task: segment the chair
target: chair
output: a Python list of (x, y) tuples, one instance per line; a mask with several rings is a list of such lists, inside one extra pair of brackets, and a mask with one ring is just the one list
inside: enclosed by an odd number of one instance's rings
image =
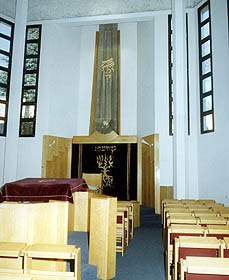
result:
[(89, 191), (101, 194), (103, 193), (102, 182), (102, 173), (84, 173), (83, 172), (82, 177), (86, 182), (88, 186), (89, 190)]

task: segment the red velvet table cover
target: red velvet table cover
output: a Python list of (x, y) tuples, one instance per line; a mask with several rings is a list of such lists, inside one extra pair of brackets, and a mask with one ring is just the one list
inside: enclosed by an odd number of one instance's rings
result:
[(7, 183), (3, 186), (0, 191), (0, 202), (7, 201), (12, 201), (16, 202), (23, 201), (36, 201), (47, 202), (50, 200), (57, 200), (68, 201), (73, 202), (73, 193), (79, 191), (87, 191), (88, 187), (84, 179), (48, 178), (27, 178), (9, 183)]

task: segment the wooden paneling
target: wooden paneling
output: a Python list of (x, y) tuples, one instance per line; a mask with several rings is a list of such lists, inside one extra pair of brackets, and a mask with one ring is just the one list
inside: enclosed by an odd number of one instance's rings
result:
[(74, 136), (73, 139), (73, 143), (76, 144), (98, 144), (100, 143), (105, 144), (118, 143), (137, 143), (138, 139), (137, 136), (131, 135), (125, 136), (121, 136), (117, 134), (114, 131), (107, 134), (102, 134), (98, 132), (94, 132), (92, 135), (88, 136)]
[[(0, 242), (19, 242), (26, 243), (29, 245), (35, 243), (60, 244), (67, 245), (67, 234), (68, 212), (68, 202), (33, 203), (17, 203), (5, 202), (0, 204), (0, 218), (1, 222), (0, 233)], [(49, 264), (37, 261), (33, 263), (33, 267), (42, 267), (47, 268), (53, 271), (58, 268), (65, 269), (64, 263), (59, 263), (53, 262)], [(13, 265), (11, 262), (11, 266), (15, 267), (19, 266), (17, 260)]]
[(49, 136), (45, 135), (43, 137), (43, 142), (42, 165), (42, 177), (45, 178), (71, 178), (71, 167), (72, 145), (72, 138), (65, 138), (53, 136)]

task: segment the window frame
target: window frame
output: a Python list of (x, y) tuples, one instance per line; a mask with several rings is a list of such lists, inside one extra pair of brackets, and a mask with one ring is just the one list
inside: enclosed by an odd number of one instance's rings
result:
[[(212, 47), (211, 25), (211, 15), (210, 2), (211, 1), (207, 0), (203, 5), (198, 8), (198, 36), (199, 42), (198, 40), (199, 50), (199, 77), (200, 99), (200, 129), (201, 134), (203, 134), (210, 133), (215, 131), (214, 110), (214, 95), (213, 74)], [(211, 110), (204, 111), (203, 106), (203, 99), (209, 96), (211, 96), (212, 104), (211, 103), (212, 107)], [(212, 129), (204, 129), (204, 118), (208, 116), (212, 116)], [(210, 67), (210, 71), (206, 73), (202, 74), (202, 64), (203, 62), (208, 60), (209, 58), (211, 63)], [(203, 79), (204, 81), (206, 79), (210, 77), (211, 83), (211, 90), (209, 90), (205, 92), (203, 90)], [(201, 39), (201, 27), (206, 26), (204, 25), (209, 24), (209, 35)], [(208, 5), (209, 17), (205, 19), (201, 22), (201, 11)], [(209, 41), (209, 54), (202, 56), (202, 45)]]
[(168, 76), (169, 94), (169, 135), (172, 136), (173, 136), (173, 89), (173, 82), (172, 75), (173, 67), (172, 54), (173, 50), (172, 41), (172, 16), (170, 13), (168, 16)]
[[(173, 50), (172, 41), (172, 33), (173, 35), (172, 28), (172, 16), (170, 13), (168, 16), (168, 70), (169, 90), (169, 135), (173, 137), (173, 89), (173, 82), (172, 75), (173, 67), (172, 54)], [(186, 46), (187, 66), (186, 72), (187, 86), (187, 119), (188, 131), (188, 135), (190, 135), (190, 106), (189, 85), (189, 56), (188, 58), (189, 53), (188, 42), (189, 44), (188, 29), (188, 13), (186, 13), (186, 18), (185, 16), (186, 24), (186, 30), (185, 28), (186, 34)]]
[[(228, 24), (228, 36), (229, 34), (229, 0), (227, 0), (227, 10)], [(228, 37), (229, 39), (229, 36)]]
[[(19, 137), (35, 137), (36, 126), (37, 104), (38, 94), (39, 74), (40, 56), (41, 44), (42, 26), (43, 25), (40, 24), (36, 25), (27, 25), (26, 29), (25, 48), (24, 58), (23, 77), (22, 85), (21, 100), (21, 105), (20, 120), (19, 133)], [(35, 97), (34, 101), (23, 101), (24, 95), (24, 90), (35, 90)], [(25, 106), (34, 106), (34, 113), (33, 117), (29, 117), (27, 118), (23, 117), (23, 107)], [(27, 70), (26, 67), (26, 59), (31, 59), (29, 58), (33, 58), (37, 59), (37, 61), (36, 66), (37, 66), (36, 70)], [(38, 50), (37, 54), (27, 55), (26, 50), (27, 52), (27, 45), (33, 43), (38, 44)], [(35, 85), (25, 85), (25, 78), (27, 74), (36, 74), (36, 80)], [(38, 28), (39, 30), (39, 39), (28, 39), (28, 33), (30, 29), (35, 29), (33, 28)], [(33, 125), (32, 133), (24, 134), (23, 135), (22, 129), (22, 125), (25, 123), (31, 123), (32, 121)]]
[(4, 122), (3, 129), (3, 133), (0, 132), (0, 137), (6, 137), (7, 135), (8, 114), (9, 101), (10, 91), (10, 89), (11, 74), (12, 62), (13, 47), (14, 33), (14, 23), (7, 20), (1, 17), (0, 18), (0, 22), (2, 22), (6, 24), (11, 26), (11, 32), (10, 36), (0, 33), (0, 38), (6, 39), (6, 40), (10, 41), (10, 48), (9, 52), (8, 52), (4, 50), (0, 49), (0, 54), (2, 54), (9, 57), (8, 66), (8, 68), (6, 68), (2, 66), (0, 66), (0, 70), (8, 73), (7, 83), (5, 84), (0, 82), (0, 87), (6, 89), (6, 100), (0, 100), (0, 104), (4, 104), (5, 106), (5, 117), (1, 117), (0, 115), (0, 121), (2, 121)]

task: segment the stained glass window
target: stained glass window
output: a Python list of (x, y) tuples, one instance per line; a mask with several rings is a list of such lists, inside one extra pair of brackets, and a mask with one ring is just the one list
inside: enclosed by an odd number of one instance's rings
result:
[(213, 82), (212, 63), (212, 59), (211, 36), (211, 25), (210, 4), (209, 0), (203, 4), (198, 10), (198, 16), (199, 38), (199, 51), (200, 83), (200, 113), (201, 119), (200, 117), (201, 127), (201, 133), (214, 132), (214, 114), (213, 91)]
[(21, 106), (20, 127), (19, 136), (33, 137), (35, 134), (36, 119), (37, 103), (38, 85), (39, 71), (40, 47), (41, 43), (41, 25), (37, 25), (35, 26), (27, 26), (26, 35), (25, 48), (24, 67), (23, 78), (22, 93)]
[(6, 136), (7, 130), (8, 107), (10, 88), (10, 82), (11, 64), (12, 52), (13, 42), (14, 24), (2, 18), (0, 18), (0, 136)]

